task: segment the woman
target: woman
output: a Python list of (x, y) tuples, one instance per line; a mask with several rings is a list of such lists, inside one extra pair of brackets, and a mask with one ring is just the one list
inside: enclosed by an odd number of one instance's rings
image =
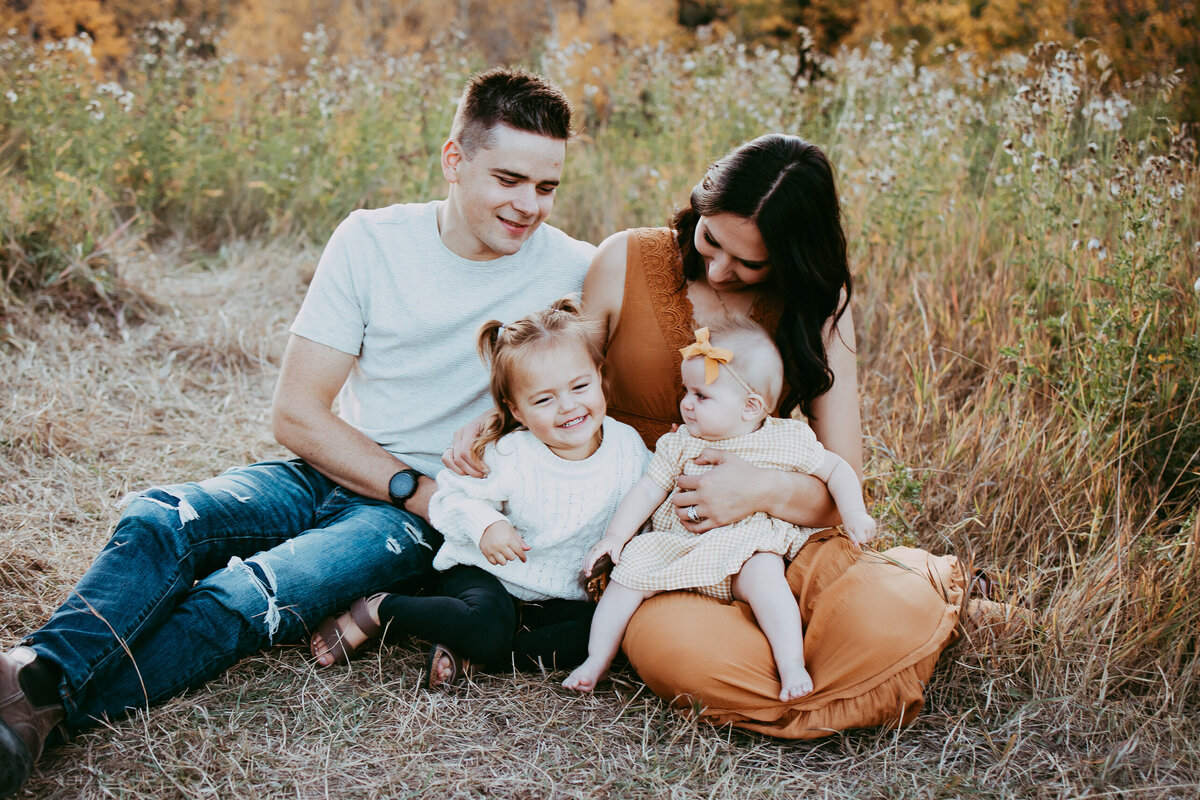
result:
[[(584, 286), (584, 305), (606, 323), (608, 413), (638, 429), (649, 447), (679, 419), (681, 354), (696, 328), (725, 313), (749, 315), (773, 333), (784, 359), (787, 386), (778, 413), (803, 412), (823, 445), (863, 474), (848, 260), (832, 166), (818, 148), (794, 136), (768, 135), (747, 143), (714, 164), (669, 229), (638, 229), (612, 235), (598, 249)], [(748, 606), (685, 592), (662, 593), (645, 603), (631, 621), (622, 647), (638, 674), (660, 696), (707, 719), (787, 738), (816, 738), (847, 728), (907, 723), (922, 709), (922, 690), (942, 649), (953, 638), (964, 584), (956, 559), (898, 547), (883, 555), (863, 550), (833, 529), (814, 536), (788, 568), (787, 578), (799, 603), (805, 631), (805, 657), (816, 688), (801, 698), (783, 703), (771, 651)], [(680, 478), (673, 500), (683, 525), (698, 534), (760, 512), (804, 526), (830, 526), (839, 521), (825, 485), (812, 476), (760, 470), (725, 452), (701, 455), (715, 467), (704, 475)]]

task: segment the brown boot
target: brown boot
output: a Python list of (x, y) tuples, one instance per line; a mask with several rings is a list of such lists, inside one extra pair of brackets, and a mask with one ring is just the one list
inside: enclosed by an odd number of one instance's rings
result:
[(41, 754), (48, 734), (66, 716), (62, 704), (34, 706), (28, 697), (20, 679), (20, 672), (36, 659), (35, 651), (27, 647), (18, 647), (7, 653), (0, 653), (0, 797), (7, 797), (20, 789), (31, 774), (35, 763)]

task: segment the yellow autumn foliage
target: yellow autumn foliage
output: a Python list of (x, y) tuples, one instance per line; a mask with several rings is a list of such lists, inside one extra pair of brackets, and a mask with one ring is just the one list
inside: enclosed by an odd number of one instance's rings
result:
[[(275, 63), (298, 70), (308, 60), (303, 35), (323, 28), (322, 42), (331, 58), (360, 55), (365, 52), (406, 53), (447, 46), (488, 63), (527, 62), (548, 43), (582, 42), (571, 78), (603, 89), (617, 72), (623, 49), (655, 41), (675, 45), (689, 40), (697, 25), (707, 25), (719, 34), (729, 30), (746, 40), (799, 43), (798, 26), (808, 28), (817, 49), (828, 52), (843, 44), (854, 45), (880, 39), (902, 48), (915, 43), (917, 60), (948, 45), (985, 55), (1027, 49), (1037, 41), (1075, 42), (1090, 39), (1108, 55), (1118, 78), (1130, 81), (1145, 73), (1167, 74), (1181, 68), (1185, 87), (1200, 83), (1200, 15), (1196, 0), (452, 0), (408, 0), (402, 3), (377, 0), (175, 0), (169, 4), (139, 0), (0, 0), (0, 28), (42, 39), (61, 39), (85, 30), (94, 41), (93, 54), (103, 64), (116, 64), (128, 50), (128, 39), (138, 26), (166, 15), (179, 18), (202, 39), (205, 28), (220, 32), (219, 47), (243, 60)], [(1200, 93), (1190, 87), (1185, 118), (1200, 119)]]

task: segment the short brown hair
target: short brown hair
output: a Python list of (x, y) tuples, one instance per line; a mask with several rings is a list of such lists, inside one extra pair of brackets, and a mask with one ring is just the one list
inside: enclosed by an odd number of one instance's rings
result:
[(556, 86), (540, 76), (522, 69), (496, 68), (475, 75), (468, 81), (454, 118), (451, 134), (469, 158), (477, 149), (489, 147), (493, 140), (493, 128), (502, 124), (518, 130), (565, 141), (571, 137), (571, 106), (564, 93)]

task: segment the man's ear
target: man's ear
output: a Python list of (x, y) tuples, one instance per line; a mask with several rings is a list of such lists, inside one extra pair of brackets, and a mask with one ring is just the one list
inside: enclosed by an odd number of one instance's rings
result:
[(465, 158), (460, 144), (455, 139), (451, 138), (445, 141), (441, 150), (441, 164), (445, 180), (449, 183), (458, 183), (458, 171)]
[(748, 396), (744, 405), (742, 417), (747, 422), (765, 417), (768, 413), (764, 399), (756, 393), (752, 393)]

